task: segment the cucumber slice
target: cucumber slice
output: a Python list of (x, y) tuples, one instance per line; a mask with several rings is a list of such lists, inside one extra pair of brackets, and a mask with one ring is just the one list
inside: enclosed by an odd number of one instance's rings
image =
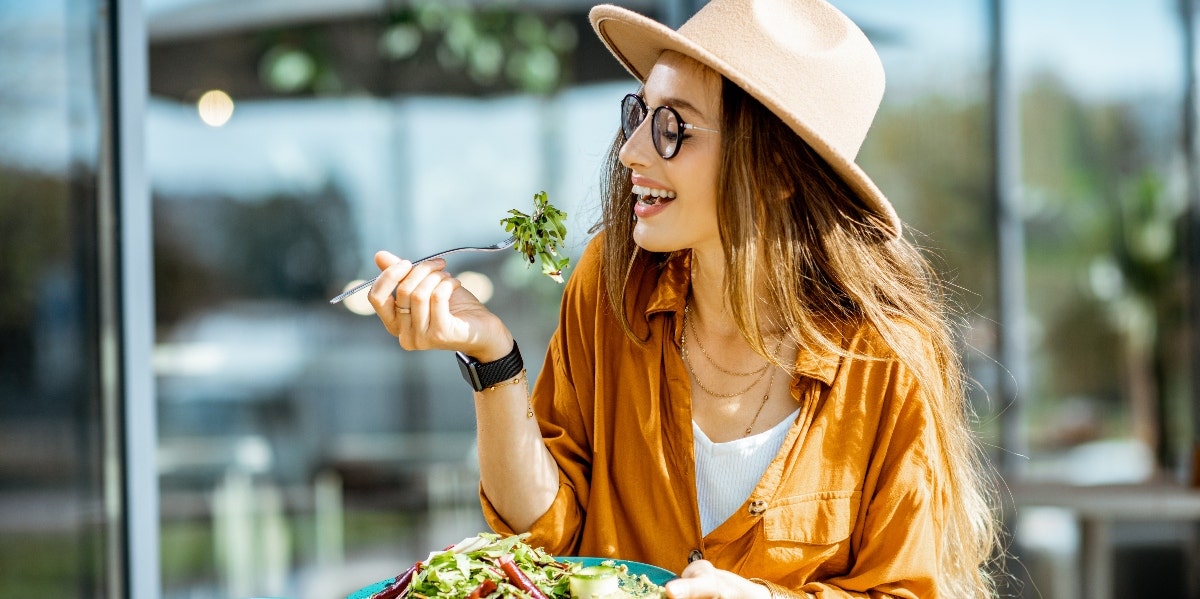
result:
[(613, 567), (600, 565), (585, 567), (571, 575), (569, 583), (570, 592), (573, 599), (607, 599), (620, 597), (619, 582), (619, 571)]

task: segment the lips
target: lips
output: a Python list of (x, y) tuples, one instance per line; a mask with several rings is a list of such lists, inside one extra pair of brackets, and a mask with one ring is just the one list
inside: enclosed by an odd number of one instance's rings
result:
[(639, 220), (650, 218), (666, 210), (676, 197), (675, 192), (660, 188), (641, 185), (633, 185), (633, 195), (636, 200), (633, 206), (634, 216)]

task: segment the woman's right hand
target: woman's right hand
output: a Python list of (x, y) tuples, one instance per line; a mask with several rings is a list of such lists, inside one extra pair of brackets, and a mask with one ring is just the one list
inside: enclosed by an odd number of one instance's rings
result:
[[(445, 272), (445, 261), (433, 260), (416, 265), (386, 252), (378, 252), (374, 258), (382, 273), (368, 294), (371, 304), (389, 332), (396, 336), (404, 350), (443, 349), (460, 351), (484, 363), (497, 361), (512, 352), (514, 341), (508, 328), (455, 278)], [(538, 421), (530, 413), (531, 403), (527, 384), (521, 376), (520, 384), (491, 387), (475, 394), (475, 403), (481, 488), (502, 518), (517, 531), (525, 531), (550, 508), (558, 492), (559, 470), (541, 437)]]
[(513, 338), (506, 326), (454, 277), (445, 272), (446, 261), (437, 259), (415, 265), (388, 252), (380, 251), (375, 256), (375, 262), (382, 272), (369, 292), (369, 300), (388, 332), (397, 337), (401, 346), (407, 350), (442, 349), (462, 352), (482, 362), (494, 361), (508, 354), (512, 350)]

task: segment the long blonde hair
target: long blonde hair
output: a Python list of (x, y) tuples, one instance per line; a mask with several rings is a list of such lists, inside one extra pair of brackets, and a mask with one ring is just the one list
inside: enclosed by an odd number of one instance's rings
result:
[[(720, 233), (724, 249), (726, 295), (735, 322), (748, 343), (762, 356), (775, 360), (765, 345), (767, 327), (788, 330), (798, 345), (847, 355), (834, 331), (844, 325), (864, 322), (875, 328), (893, 353), (913, 372), (933, 413), (945, 469), (949, 472), (941, 502), (946, 508), (938, 584), (943, 597), (991, 597), (995, 594), (994, 562), (1000, 555), (993, 470), (971, 428), (971, 416), (965, 393), (965, 373), (957, 349), (956, 329), (939, 277), (919, 250), (905, 238), (893, 239), (884, 230), (887, 221), (870, 211), (818, 155), (775, 115), (736, 85), (722, 77), (721, 128), (723, 140), (718, 192)], [(612, 311), (631, 338), (637, 339), (625, 308), (628, 279), (638, 263), (653, 269), (671, 256), (643, 251), (632, 242), (632, 193), (629, 170), (618, 160), (623, 138), (619, 132), (608, 154), (602, 220), (596, 227), (604, 229), (604, 279)], [(760, 314), (760, 306), (771, 306), (771, 315)]]

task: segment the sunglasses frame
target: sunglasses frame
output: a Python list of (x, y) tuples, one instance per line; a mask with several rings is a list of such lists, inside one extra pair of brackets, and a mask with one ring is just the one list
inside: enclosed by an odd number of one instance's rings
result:
[[(673, 145), (671, 152), (667, 153), (662, 150), (662, 138), (655, 123), (665, 111), (671, 115), (679, 125), (679, 132), (681, 136), (686, 130), (695, 130), (719, 133), (719, 130), (702, 127), (685, 122), (675, 109), (666, 105), (660, 106), (651, 111), (642, 98), (638, 94), (630, 93), (623, 97), (621, 101), (621, 129), (627, 142), (641, 125), (646, 122), (648, 116), (651, 123), (651, 141), (656, 151), (664, 160), (668, 160), (677, 155), (682, 144), (682, 138)], [(628, 131), (626, 131), (626, 105), (631, 99), (636, 102), (643, 112), (641, 120)]]

